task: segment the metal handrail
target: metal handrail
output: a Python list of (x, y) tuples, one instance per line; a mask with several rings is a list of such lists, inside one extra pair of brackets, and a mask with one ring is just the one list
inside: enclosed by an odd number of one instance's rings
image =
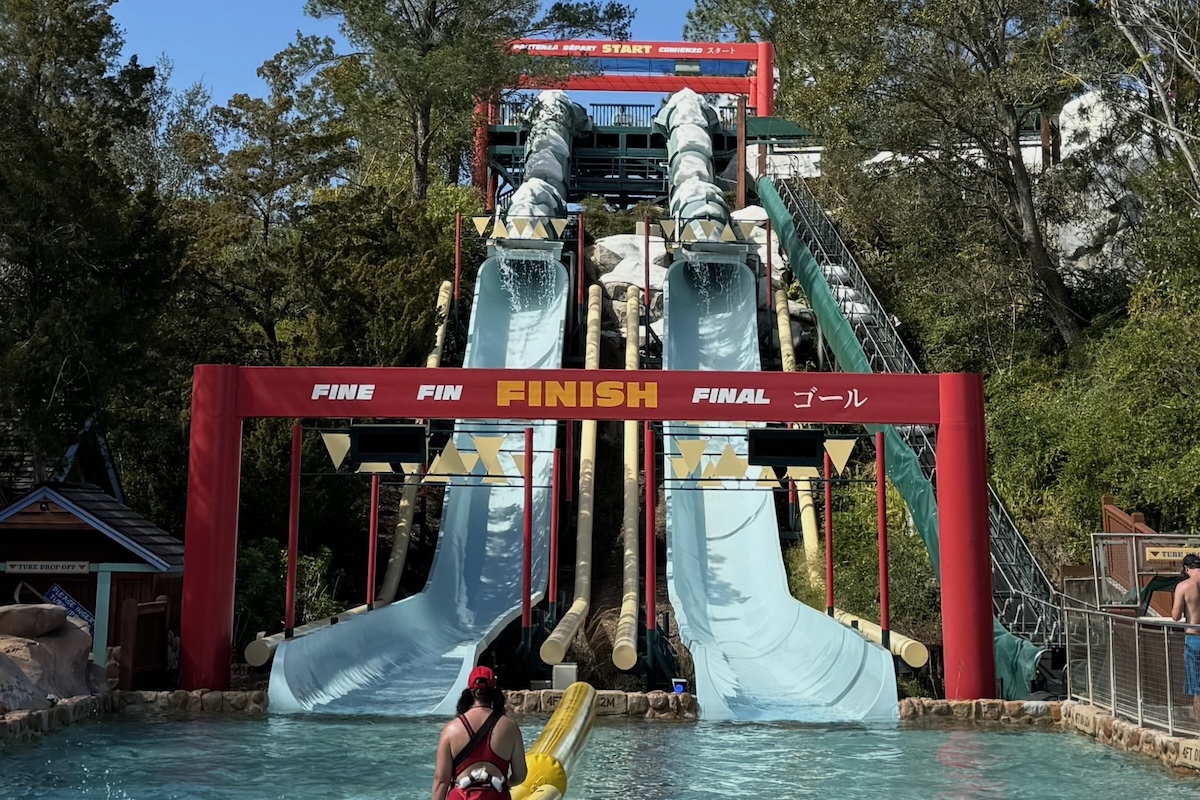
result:
[(1161, 619), (1148, 620), (1064, 605), (1060, 610), (1065, 622), (1067, 696), (1133, 721), (1142, 727), (1151, 726), (1166, 730), (1169, 734), (1193, 737), (1200, 732), (1200, 719), (1196, 718), (1192, 702), (1176, 683), (1184, 671), (1178, 668), (1184, 660), (1184, 639), (1190, 626)]
[[(873, 372), (921, 372), (850, 250), (803, 177), (793, 170), (788, 180), (774, 179), (805, 245), (813, 252), (843, 315), (862, 344)], [(1060, 644), (1063, 636), (1060, 610), (1054, 588), (994, 488), (989, 484), (989, 511), (994, 611), (1010, 630), (1044, 644)], [(936, 448), (924, 426), (898, 426), (898, 433), (917, 455), (923, 473), (931, 482), (935, 478)], [(1031, 613), (1032, 623), (1026, 619), (1026, 609)]]

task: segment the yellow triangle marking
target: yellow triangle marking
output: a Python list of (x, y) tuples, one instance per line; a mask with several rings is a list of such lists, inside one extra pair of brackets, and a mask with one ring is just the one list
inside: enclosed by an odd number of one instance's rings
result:
[(406, 462), (401, 464), (401, 468), (400, 472), (403, 474), (412, 475), (417, 475), (420, 467), (419, 463), (411, 462)]
[(540, 221), (534, 226), (532, 234), (534, 238), (543, 239), (547, 239), (549, 235), (547, 230), (543, 222)]
[(714, 477), (744, 479), (748, 469), (748, 461), (737, 456), (731, 444), (727, 444), (715, 466)]
[(819, 480), (820, 476), (820, 472), (816, 467), (808, 466), (792, 466), (787, 469), (787, 477), (797, 481), (810, 480)]
[(670, 460), (673, 476), (679, 479), (686, 479), (690, 477), (692, 470), (688, 469), (686, 459), (680, 457), (672, 456)]
[(717, 226), (717, 222), (712, 220), (700, 220), (699, 223), (701, 230), (706, 238), (711, 238)]
[(677, 223), (673, 220), (668, 220), (664, 219), (659, 222), (661, 228), (665, 239), (669, 239), (673, 238), (675, 233)]
[(503, 238), (508, 238), (508, 232), (502, 220), (496, 220), (492, 233), (492, 238), (496, 239)]
[(393, 473), (390, 463), (382, 462), (362, 462), (356, 470), (357, 473)]
[(489, 476), (504, 476), (505, 472), (499, 461), (499, 452), (505, 440), (505, 436), (471, 436), (480, 459), (485, 469), (485, 474)]
[(760, 468), (759, 478), (756, 483), (756, 487), (765, 488), (777, 489), (781, 488), (780, 483), (771, 467), (764, 466)]
[(522, 218), (514, 218), (510, 220), (511, 225), (515, 228), (517, 235), (524, 235), (530, 224), (529, 220)]
[(328, 433), (322, 432), (321, 437), (336, 470), (341, 467), (350, 449), (350, 435), (347, 433)]
[(430, 477), (437, 476), (443, 476), (464, 474), (468, 472), (462, 458), (452, 439), (446, 445), (430, 467), (429, 473)]
[(676, 436), (675, 440), (689, 475), (695, 471), (698, 467), (702, 456), (709, 443), (709, 439), (681, 439)]
[(742, 239), (749, 239), (752, 237), (754, 229), (757, 227), (757, 223), (752, 221), (746, 222), (739, 222), (739, 227), (742, 233)]
[(510, 485), (510, 483), (506, 477), (500, 476), (488, 476), (483, 479), (482, 483), (492, 485)]
[(695, 230), (691, 224), (687, 224), (684, 228), (683, 232), (680, 238), (683, 241), (695, 241), (697, 238)]
[(568, 219), (552, 219), (552, 225), (557, 235), (561, 237), (568, 224)]
[(848, 438), (846, 439), (826, 439), (824, 443), (825, 451), (829, 454), (832, 465), (839, 476), (841, 475), (846, 465), (857, 440), (856, 438)]
[(523, 453), (513, 453), (511, 454), (517, 473), (523, 478), (526, 474), (525, 454)]
[(732, 242), (736, 241), (736, 236), (732, 225), (724, 225), (722, 231), (720, 238), (721, 242)]
[(479, 461), (479, 457), (478, 453), (470, 452), (460, 453), (464, 467), (463, 472), (466, 474), (471, 474)]
[(493, 218), (489, 216), (473, 216), (472, 221), (477, 230), (479, 236), (483, 236), (485, 231), (491, 222)]
[(715, 478), (716, 466), (710, 459), (702, 474), (702, 479), (698, 485), (704, 488), (716, 488), (723, 487), (723, 482)]

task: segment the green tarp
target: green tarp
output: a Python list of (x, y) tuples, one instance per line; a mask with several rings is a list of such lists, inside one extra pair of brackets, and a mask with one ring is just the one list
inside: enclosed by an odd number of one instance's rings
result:
[[(800, 238), (789, 211), (771, 180), (763, 177), (758, 183), (759, 195), (779, 240), (780, 248), (788, 257), (791, 270), (801, 285), (841, 370), (845, 372), (872, 372), (868, 359), (850, 324), (845, 318), (815, 257)], [(908, 506), (917, 530), (927, 548), (935, 574), (940, 574), (940, 560), (936, 495), (933, 487), (922, 471), (916, 454), (893, 426), (866, 426), (871, 433), (884, 432), (888, 475)], [(1008, 632), (998, 620), (994, 620), (995, 661), (997, 674), (1005, 699), (1018, 699), (1025, 696), (1036, 673), (1036, 664), (1042, 652), (1035, 645)]]

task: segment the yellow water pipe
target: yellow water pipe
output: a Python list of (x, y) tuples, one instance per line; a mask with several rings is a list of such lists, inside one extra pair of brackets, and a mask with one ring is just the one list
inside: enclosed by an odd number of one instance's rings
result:
[[(637, 663), (637, 644), (640, 576), (639, 569), (639, 499), (638, 478), (639, 468), (638, 445), (638, 422), (626, 420), (624, 427), (623, 595), (612, 653), (613, 663), (622, 670), (632, 669)], [(640, 291), (631, 285), (628, 291), (626, 303), (626, 370), (636, 370), (640, 367), (638, 319), (640, 310)]]
[[(592, 546), (594, 515), (594, 485), (597, 424), (595, 420), (584, 420), (581, 429), (579, 485), (579, 514), (577, 524), (575, 598), (571, 606), (542, 645), (539, 652), (543, 661), (551, 665), (561, 663), (573, 639), (589, 613), (591, 590)], [(599, 368), (599, 358), (602, 300), (602, 289), (598, 284), (589, 288), (586, 336), (585, 369), (593, 370)]]
[(567, 793), (569, 777), (579, 760), (594, 725), (596, 692), (588, 683), (576, 682), (567, 688), (554, 712), (536, 741), (527, 751), (528, 776), (524, 782), (511, 788), (511, 800), (557, 800)]

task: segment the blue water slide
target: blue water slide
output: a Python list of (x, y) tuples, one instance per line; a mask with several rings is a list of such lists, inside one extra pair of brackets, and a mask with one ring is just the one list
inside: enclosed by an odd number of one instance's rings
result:
[[(521, 612), (524, 489), (521, 477), (509, 478), (510, 486), (485, 483), (481, 464), (468, 479), (456, 479), (447, 491), (438, 546), (428, 583), (421, 593), (322, 630), (281, 643), (275, 654), (269, 688), (269, 702), (272, 712), (374, 713), (404, 715), (449, 715), (481, 651)], [(548, 252), (496, 249), (481, 267), (476, 284), (464, 368), (560, 369), (569, 286), (565, 268)], [(552, 459), (556, 433), (554, 422), (534, 422), (534, 528), (532, 568), (533, 604), (541, 600), (548, 580), (548, 540)], [(461, 454), (477, 453), (476, 439), (503, 436), (499, 459), (504, 472), (515, 477), (524, 452), (524, 421), (458, 421), (452, 440)]]

